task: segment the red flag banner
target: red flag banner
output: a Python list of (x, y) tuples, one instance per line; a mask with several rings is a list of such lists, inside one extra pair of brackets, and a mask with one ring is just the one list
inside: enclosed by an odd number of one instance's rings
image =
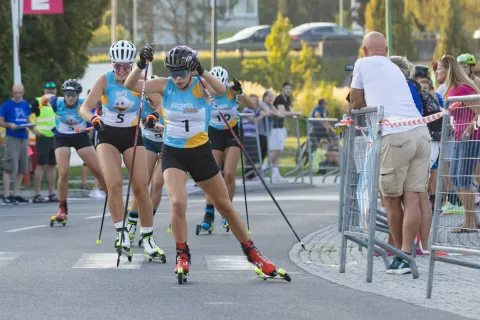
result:
[(38, 15), (59, 14), (63, 14), (63, 0), (23, 0), (24, 2), (23, 10), (23, 14), (28, 15)]

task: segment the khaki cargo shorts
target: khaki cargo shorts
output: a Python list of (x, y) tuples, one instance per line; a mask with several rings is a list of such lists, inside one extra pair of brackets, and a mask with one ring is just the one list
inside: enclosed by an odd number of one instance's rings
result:
[(399, 197), (405, 192), (425, 192), (427, 189), (430, 165), (431, 137), (426, 126), (423, 126), (404, 132), (387, 135), (383, 137), (382, 141), (380, 171), (380, 189), (384, 197)]

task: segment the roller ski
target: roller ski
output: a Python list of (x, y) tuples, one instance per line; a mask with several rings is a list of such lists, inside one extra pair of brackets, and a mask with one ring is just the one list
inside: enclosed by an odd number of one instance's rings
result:
[(191, 257), (188, 246), (186, 243), (181, 244), (177, 243), (176, 248), (176, 265), (175, 272), (177, 276), (177, 278), (178, 284), (182, 284), (187, 282), (187, 276), (189, 273), (189, 268), (191, 263), (190, 260)]
[(224, 229), (226, 229), (227, 234), (230, 230), (229, 224), (228, 223), (225, 218), (222, 218), (222, 225)]
[(267, 258), (263, 256), (255, 246), (251, 240), (246, 244), (242, 244), (241, 246), (244, 253), (248, 261), (255, 266), (254, 271), (258, 277), (264, 280), (270, 279), (275, 280), (284, 280), (290, 283), (291, 278), (285, 270), (281, 268), (277, 270), (274, 264), (270, 262)]
[(118, 228), (120, 229), (117, 229), (117, 236), (115, 242), (115, 247), (117, 251), (118, 254), (121, 255), (127, 256), (128, 261), (130, 262), (132, 261), (133, 253), (131, 249), (131, 247), (129, 235), (125, 227), (122, 233), (122, 228)]
[(215, 217), (214, 213), (214, 209), (207, 206), (206, 210), (205, 208), (205, 213), (204, 218), (202, 223), (196, 226), (196, 235), (198, 235), (203, 232), (207, 232), (211, 234), (214, 228), (214, 217)]
[(172, 231), (172, 227), (170, 222), (168, 229), (167, 230), (168, 233), (171, 233)]
[(156, 245), (155, 240), (153, 236), (153, 232), (148, 232), (150, 233), (141, 234), (141, 240), (144, 248), (144, 252), (149, 261), (155, 260), (159, 260), (163, 262), (161, 263), (166, 263), (166, 257), (163, 250), (162, 250)]
[(66, 226), (68, 219), (68, 211), (66, 202), (62, 202), (61, 200), (59, 207), (59, 213), (58, 211), (57, 215), (51, 216), (50, 221), (50, 227), (52, 227), (56, 224), (61, 224), (64, 226)]

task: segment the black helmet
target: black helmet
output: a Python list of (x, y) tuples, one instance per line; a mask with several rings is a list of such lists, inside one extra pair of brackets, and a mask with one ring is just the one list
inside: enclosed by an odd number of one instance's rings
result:
[(62, 88), (63, 91), (75, 91), (79, 93), (83, 92), (82, 91), (82, 85), (75, 79), (70, 79), (68, 80), (67, 80), (63, 83)]
[(187, 64), (188, 62), (187, 58), (195, 54), (194, 50), (187, 46), (176, 46), (167, 52), (164, 64), (167, 69), (171, 71), (176, 71), (187, 70), (188, 68)]

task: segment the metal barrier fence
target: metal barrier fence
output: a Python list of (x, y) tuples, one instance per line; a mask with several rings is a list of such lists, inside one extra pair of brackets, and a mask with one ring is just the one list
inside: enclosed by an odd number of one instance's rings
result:
[[(304, 169), (302, 164), (301, 141), (300, 134), (299, 117), (295, 116), (289, 118), (285, 118), (285, 129), (274, 131), (267, 126), (262, 126), (262, 120), (258, 120), (253, 113), (240, 113), (240, 120), (242, 127), (244, 145), (247, 152), (256, 166), (260, 174), (265, 178), (267, 172), (269, 177), (264, 180), (268, 183), (283, 182), (288, 182), (288, 180), (276, 177), (273, 173), (272, 156), (272, 149), (277, 149), (279, 139), (285, 138), (284, 148), (279, 158), (277, 168), (283, 172), (283, 178), (291, 177), (295, 179), (300, 178), (302, 183), (304, 182)], [(251, 168), (250, 164), (245, 160), (244, 162), (246, 179), (251, 179), (255, 177), (255, 174)], [(241, 165), (239, 161), (238, 168)]]
[(343, 203), (342, 236), (339, 273), (345, 273), (346, 264), (347, 240), (351, 241), (367, 249), (367, 259), (366, 282), (372, 282), (374, 252), (382, 257), (386, 268), (391, 264), (386, 249), (409, 262), (413, 277), (418, 279), (418, 272), (416, 264), (412, 257), (376, 238), (376, 231), (387, 234), (388, 230), (385, 225), (386, 220), (384, 215), (377, 216), (378, 212), (377, 208), (379, 189), (379, 173), (382, 136), (382, 128), (379, 124), (383, 119), (383, 106), (369, 107), (352, 111), (351, 117), (354, 123), (344, 130), (344, 160), (345, 167), (341, 168), (345, 171), (344, 185), (341, 194)]
[[(306, 120), (307, 126), (307, 139), (304, 149), (302, 159), (304, 159), (303, 164), (305, 166), (305, 158), (307, 158), (308, 164), (308, 171), (304, 174), (308, 174), (310, 179), (310, 184), (313, 184), (313, 175), (321, 173), (323, 171), (324, 174), (322, 182), (325, 182), (326, 178), (330, 176), (335, 176), (335, 183), (340, 174), (340, 157), (339, 153), (340, 149), (340, 138), (333, 133), (335, 123), (339, 120), (335, 118), (309, 118)], [(333, 170), (330, 172), (326, 172), (329, 170)]]
[(480, 122), (480, 94), (470, 96), (447, 98), (443, 119), (436, 195), (434, 209), (434, 215), (430, 240), (430, 261), (427, 288), (427, 298), (431, 298), (433, 286), (434, 267), (436, 261), (472, 268), (480, 269), (480, 244), (480, 227), (478, 209), (480, 201), (479, 189), (480, 175), (479, 165), (480, 157), (480, 130), (478, 130)]

